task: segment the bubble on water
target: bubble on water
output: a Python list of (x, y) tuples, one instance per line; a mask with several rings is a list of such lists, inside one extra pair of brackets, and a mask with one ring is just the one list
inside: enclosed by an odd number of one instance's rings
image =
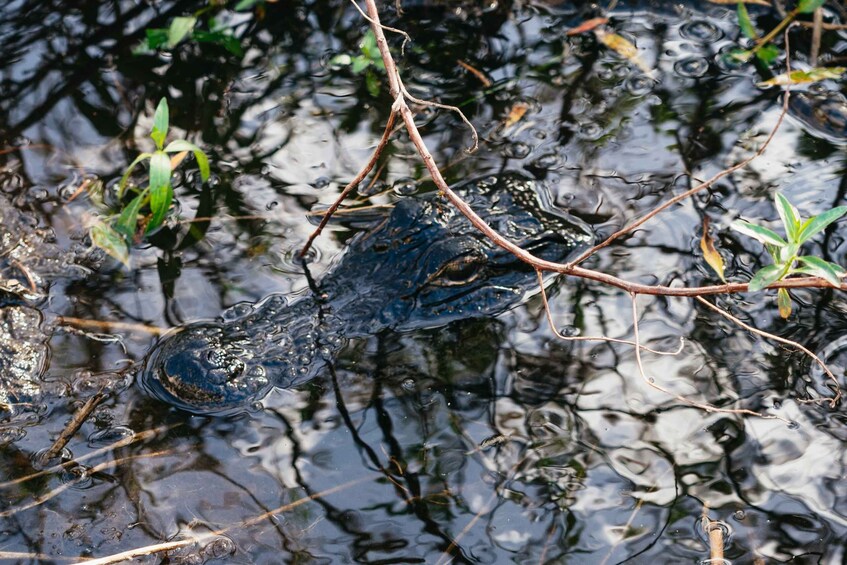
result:
[(737, 521), (741, 521), (745, 519), (746, 518), (746, 514), (744, 510), (738, 510), (733, 514), (733, 518)]
[(398, 179), (392, 186), (393, 190), (397, 195), (406, 196), (411, 195), (416, 193), (418, 189), (418, 185), (413, 178), (404, 178), (402, 179)]
[(316, 189), (322, 189), (327, 187), (331, 182), (329, 178), (324, 176), (322, 176), (315, 179), (310, 185), (311, 186)]
[(633, 76), (628, 79), (625, 84), (626, 89), (633, 95), (637, 96), (641, 96), (650, 92), (655, 84), (654, 80), (648, 77), (641, 75)]
[(578, 133), (579, 137), (586, 140), (595, 141), (599, 139), (603, 134), (603, 129), (598, 123), (590, 122), (580, 125)]
[(521, 142), (516, 142), (508, 145), (503, 151), (504, 156), (509, 158), (522, 159), (528, 156), (531, 152), (532, 148), (528, 144)]
[(696, 20), (686, 23), (680, 27), (680, 35), (688, 39), (697, 40), (704, 42), (713, 42), (723, 38), (723, 33), (717, 26), (710, 22), (705, 20)]
[(542, 155), (534, 160), (529, 164), (530, 167), (541, 170), (551, 170), (559, 167), (562, 163), (562, 159), (559, 155), (552, 153), (549, 153)]
[(232, 556), (236, 550), (236, 545), (232, 540), (226, 537), (220, 537), (213, 540), (202, 548), (202, 552), (207, 558), (214, 559), (221, 559), (225, 557)]
[(44, 448), (33, 453), (31, 457), (31, 462), (34, 469), (40, 471), (61, 463), (67, 460), (71, 460), (73, 456), (72, 452), (66, 448), (62, 449), (57, 456), (53, 457), (50, 456), (50, 448)]
[(677, 74), (684, 77), (693, 78), (699, 78), (705, 75), (709, 69), (709, 62), (705, 58), (697, 57), (692, 57), (677, 61), (674, 65), (674, 69)]
[(414, 379), (412, 378), (407, 378), (402, 381), (401, 387), (405, 390), (411, 392), (415, 390), (416, 388), (416, 383)]

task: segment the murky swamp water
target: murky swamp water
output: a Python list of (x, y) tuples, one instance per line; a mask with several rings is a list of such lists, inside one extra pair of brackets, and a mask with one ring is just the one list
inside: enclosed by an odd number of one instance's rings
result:
[[(734, 563), (847, 561), (847, 424), (842, 409), (798, 401), (829, 392), (822, 374), (802, 355), (745, 331), (690, 300), (641, 297), (638, 302), (641, 339), (654, 350), (673, 350), (684, 337), (686, 347), (676, 356), (643, 355), (647, 372), (675, 394), (714, 405), (772, 413), (793, 422), (703, 411), (650, 388), (640, 378), (631, 346), (562, 341), (550, 330), (538, 295), (508, 313), (419, 331), (385, 331), (348, 342), (334, 363), (315, 379), (292, 390), (275, 390), (250, 410), (230, 417), (194, 417), (147, 395), (136, 383), (136, 367), (157, 339), (142, 327), (166, 328), (219, 315), (227, 307), (276, 293), (310, 293), (308, 278), (295, 256), (315, 225), (310, 212), (328, 206), (371, 154), (392, 105), (375, 66), (358, 75), (338, 63), (337, 54), (357, 55), (366, 25), (347, 2), (269, 2), (252, 11), (204, 10), (205, 2), (66, 2), (18, 0), (0, 6), (0, 189), (7, 204), (0, 260), (1, 356), (28, 361), (4, 368), (3, 383), (27, 382), (28, 402), (4, 409), (0, 438), (0, 558), (15, 563), (68, 563), (161, 543), (200, 540), (132, 561), (140, 563), (697, 563), (710, 557), (703, 510), (726, 530), (725, 558)], [(755, 151), (778, 121), (781, 92), (754, 86), (763, 77), (754, 65), (727, 66), (721, 55), (739, 36), (733, 6), (619, 2), (610, 14), (614, 30), (636, 43), (654, 79), (587, 36), (567, 37), (566, 30), (597, 14), (587, 6), (535, 3), (412, 3), (398, 16), (392, 2), (382, 6), (385, 22), (411, 33), (401, 69), (415, 95), (461, 106), (481, 133), (480, 152), (466, 156), (470, 135), (457, 116), (424, 108), (417, 115), (427, 142), (450, 181), (520, 170), (543, 182), (552, 204), (588, 222), (603, 235)], [(731, 280), (744, 281), (767, 260), (761, 246), (727, 229), (734, 218), (776, 221), (771, 194), (779, 189), (807, 215), (845, 203), (845, 134), (795, 111), (783, 124), (765, 155), (591, 260), (587, 266), (636, 282), (695, 285), (717, 282), (698, 251), (704, 216), (709, 216)], [(154, 104), (164, 95), (170, 102), (172, 127), (210, 152), (214, 177), (205, 187), (190, 165), (175, 174), (179, 210), (155, 237), (134, 247), (130, 270), (89, 248), (85, 226), (93, 205), (77, 189), (86, 178), (113, 185), (147, 141)], [(796, 291), (793, 318), (780, 320), (772, 293), (723, 297), (716, 302), (744, 320), (820, 352), (843, 378), (847, 315), (842, 295), (828, 291)], [(618, 290), (568, 277), (548, 287), (553, 319), (565, 333), (632, 339), (630, 298)], [(406, 136), (399, 134), (379, 165), (378, 181), (357, 196), (360, 205), (386, 206), (432, 187), (415, 184), (424, 171)], [(239, 49), (189, 39), (167, 51), (133, 54), (146, 32), (198, 11), (202, 27), (210, 15), (233, 31)], [(350, 238), (374, 222), (362, 213), (340, 216), (317, 242), (305, 268), (314, 281), (333, 268)], [(63, 457), (76, 463), (21, 481), (44, 467), (42, 456), (82, 404), (100, 390), (106, 397), (69, 442)], [(845, 265), (844, 227), (836, 225), (817, 241), (816, 254)], [(825, 54), (836, 59), (847, 50), (847, 34), (826, 33)], [(184, 239), (187, 219), (211, 217), (203, 238)], [(111, 322), (112, 326), (76, 328), (62, 322), (70, 318)], [(808, 45), (808, 29), (792, 34), (800, 60)], [(750, 8), (763, 27), (778, 20), (767, 8)], [(13, 343), (49, 343), (25, 355)]]

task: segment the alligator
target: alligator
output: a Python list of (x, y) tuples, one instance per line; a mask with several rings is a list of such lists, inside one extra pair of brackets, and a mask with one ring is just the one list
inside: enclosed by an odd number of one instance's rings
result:
[[(532, 268), (489, 241), (440, 194), (432, 193), (399, 200), (377, 226), (353, 237), (339, 263), (306, 296), (292, 297), (274, 294), (255, 304), (239, 304), (229, 309), (217, 320), (190, 323), (163, 337), (146, 358), (140, 376), (141, 386), (154, 396), (182, 410), (201, 415), (228, 415), (240, 412), (259, 401), (274, 387), (287, 388), (297, 386), (316, 376), (349, 339), (374, 335), (383, 330), (401, 331), (438, 327), (459, 319), (495, 316), (518, 303), (539, 284)], [(587, 224), (549, 206), (542, 184), (513, 172), (462, 183), (455, 189), (494, 229), (539, 257), (562, 262), (594, 238)]]

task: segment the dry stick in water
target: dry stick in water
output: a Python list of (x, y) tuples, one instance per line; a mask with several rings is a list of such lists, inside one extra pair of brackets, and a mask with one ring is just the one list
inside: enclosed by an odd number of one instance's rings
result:
[(356, 176), (342, 191), (334, 202), (326, 211), (318, 226), (312, 233), (300, 252), (301, 259), (305, 257), (313, 242), (320, 234), (332, 216), (343, 201), (362, 181), (373, 168), (387, 144), (389, 140), (396, 117), (396, 112), (392, 111), (389, 116), (382, 136), (369, 161), (359, 172)]
[(56, 320), (59, 325), (72, 327), (83, 330), (95, 330), (112, 332), (115, 331), (125, 331), (141, 333), (146, 333), (158, 336), (167, 331), (166, 329), (144, 324), (95, 320), (63, 316), (57, 316)]
[(71, 439), (77, 432), (93, 411), (106, 396), (103, 392), (103, 386), (100, 390), (86, 401), (84, 405), (75, 413), (71, 420), (45, 454), (45, 459), (49, 461), (57, 457)]
[(699, 302), (744, 329), (762, 337), (791, 346), (799, 350), (814, 360), (834, 383), (837, 391), (835, 397), (828, 399), (821, 399), (829, 402), (833, 409), (842, 397), (842, 393), (837, 379), (828, 367), (825, 362), (814, 353), (799, 343), (753, 327), (719, 307), (701, 297), (695, 297)]
[(162, 432), (171, 430), (182, 425), (180, 424), (169, 426), (162, 426), (134, 434), (134, 435), (117, 441), (113, 443), (80, 456), (73, 459), (28, 475), (0, 483), (0, 488), (5, 488), (19, 484), (42, 476), (59, 472), (72, 466), (77, 465), (85, 461), (114, 450), (155, 436)]
[(745, 414), (755, 416), (766, 419), (778, 419), (788, 424), (792, 423), (788, 420), (776, 415), (768, 415), (747, 409), (729, 409), (716, 407), (709, 404), (702, 403), (695, 401), (674, 393), (668, 389), (656, 383), (654, 379), (647, 377), (642, 361), (638, 320), (638, 314), (636, 301), (637, 297), (636, 293), (631, 293), (632, 316), (634, 340), (636, 345), (635, 352), (636, 363), (642, 380), (651, 387), (668, 395), (683, 403), (699, 408), (707, 412), (733, 414), (738, 415)]
[(366, 481), (368, 477), (362, 477), (291, 502), (232, 526), (214, 531), (197, 535), (191, 539), (168, 542), (141, 547), (97, 559), (79, 561), (77, 565), (109, 565), (129, 560), (138, 557), (168, 551), (224, 535), (233, 530), (239, 528), (249, 527), (280, 513), (286, 512), (312, 501), (346, 489)]

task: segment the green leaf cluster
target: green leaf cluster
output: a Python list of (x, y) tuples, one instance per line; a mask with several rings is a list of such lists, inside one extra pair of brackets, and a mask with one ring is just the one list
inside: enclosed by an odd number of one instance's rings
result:
[(168, 28), (146, 28), (146, 40), (133, 50), (135, 54), (147, 53), (161, 49), (173, 49), (187, 39), (192, 39), (199, 43), (210, 43), (220, 45), (234, 55), (239, 57), (243, 55), (243, 49), (239, 40), (227, 29), (218, 25), (217, 21), (213, 17), (207, 20), (207, 29), (201, 29), (202, 26), (198, 26), (199, 19), (195, 16), (182, 16), (174, 18)]
[(375, 70), (385, 72), (385, 66), (378, 48), (376, 38), (372, 30), (368, 30), (359, 45), (360, 53), (355, 56), (343, 53), (335, 56), (330, 60), (330, 65), (337, 67), (349, 67), (352, 72), (357, 75), (364, 75), (369, 95), (376, 97), (380, 92), (380, 80)]
[[(775, 204), (786, 233), (785, 239), (768, 228), (741, 220), (736, 220), (731, 227), (735, 230), (764, 244), (774, 263), (766, 266), (755, 273), (748, 286), (749, 291), (758, 291), (791, 275), (796, 274), (810, 275), (822, 278), (835, 287), (840, 287), (841, 279), (847, 272), (840, 266), (815, 256), (799, 254), (802, 246), (828, 226), (847, 214), (847, 206), (840, 206), (803, 220), (798, 211), (780, 192), (775, 194)], [(786, 289), (778, 289), (778, 300), (780, 311), (785, 318), (790, 312), (790, 299)]]
[(155, 144), (155, 151), (142, 153), (128, 166), (118, 185), (118, 197), (123, 202), (126, 198), (128, 182), (133, 171), (143, 162), (149, 161), (149, 178), (146, 188), (133, 188), (135, 194), (110, 222), (96, 222), (90, 230), (93, 243), (124, 264), (128, 264), (129, 248), (139, 230), (139, 221), (146, 220), (141, 236), (149, 234), (163, 223), (173, 201), (173, 187), (171, 183), (172, 163), (170, 154), (189, 152), (193, 153), (203, 182), (210, 178), (210, 167), (208, 158), (204, 151), (194, 144), (186, 140), (175, 140), (165, 146), (169, 127), (169, 111), (166, 98), (161, 98), (154, 115), (153, 125), (150, 135)]

